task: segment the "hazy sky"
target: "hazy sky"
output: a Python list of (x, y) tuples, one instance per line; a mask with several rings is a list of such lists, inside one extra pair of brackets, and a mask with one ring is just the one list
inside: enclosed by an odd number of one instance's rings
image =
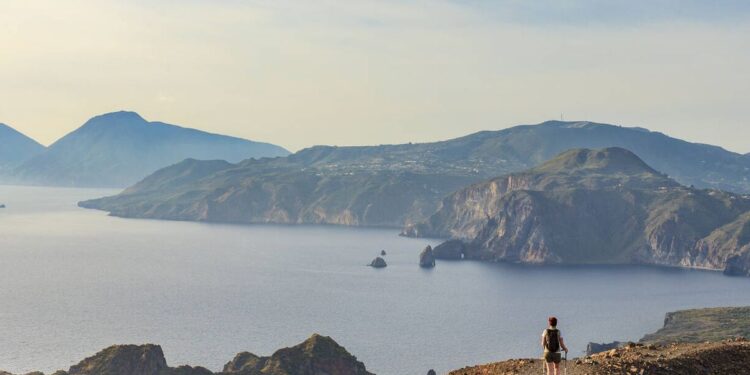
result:
[(295, 150), (315, 144), (371, 144), (440, 140), (478, 131), (552, 119), (587, 120), (645, 127), (689, 140), (717, 144), (734, 151), (750, 152), (750, 1), (562, 1), (378, 1), (103, 0), (0, 0), (0, 120), (47, 145), (95, 115), (119, 109), (135, 110), (146, 118), (274, 143)]

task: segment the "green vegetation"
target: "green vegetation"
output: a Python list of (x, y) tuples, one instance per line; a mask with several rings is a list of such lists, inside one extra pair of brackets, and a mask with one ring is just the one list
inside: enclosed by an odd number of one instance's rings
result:
[(713, 342), (740, 337), (750, 337), (750, 307), (719, 307), (677, 311), (668, 313), (665, 319), (664, 327), (656, 332), (645, 336), (640, 341), (646, 343), (665, 344), (675, 342), (700, 343), (709, 341)]

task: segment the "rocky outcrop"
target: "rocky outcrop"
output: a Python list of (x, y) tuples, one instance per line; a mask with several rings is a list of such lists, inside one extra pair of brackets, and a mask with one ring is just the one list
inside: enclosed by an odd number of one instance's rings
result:
[(435, 267), (435, 257), (434, 257), (432, 248), (429, 244), (427, 247), (423, 249), (419, 256), (419, 263), (420, 267), (426, 268), (430, 268)]
[(730, 276), (750, 276), (750, 252), (745, 251), (741, 254), (736, 254), (729, 257), (727, 259), (724, 271), (724, 274)]
[[(750, 343), (740, 340), (730, 340), (716, 343), (655, 345), (631, 344), (623, 347), (573, 360), (561, 364), (569, 375), (621, 375), (625, 374), (654, 375), (692, 374), (715, 375), (733, 375), (746, 373), (750, 362)], [(541, 373), (543, 364), (541, 359), (518, 359), (471, 367), (452, 371), (449, 375), (503, 375), (507, 374), (522, 375), (535, 375)]]
[(256, 373), (250, 372), (239, 372), (239, 374), (260, 375), (371, 375), (366, 369), (364, 365), (329, 337), (315, 334), (304, 342), (296, 346), (279, 350), (269, 357), (260, 359), (264, 366)]
[(241, 352), (236, 355), (234, 359), (233, 359), (224, 366), (223, 372), (228, 373), (237, 373), (241, 374), (246, 373), (254, 373), (260, 371), (263, 367), (266, 360), (252, 353), (246, 352)]
[(444, 199), (440, 209), (424, 222), (406, 227), (402, 234), (423, 237), (444, 237), (452, 240), (437, 247), (440, 256), (446, 254), (455, 260), (460, 253), (466, 259), (544, 264), (645, 264), (725, 270), (731, 274), (746, 274), (750, 267), (750, 197), (716, 190), (702, 190), (681, 186), (673, 180), (651, 168), (629, 151), (622, 149), (584, 150), (570, 150), (531, 170), (497, 178), (462, 189)]
[(69, 375), (149, 375), (158, 374), (168, 368), (161, 346), (148, 344), (146, 345), (118, 345), (109, 347), (71, 367), (68, 371)]
[(433, 250), (433, 254), (436, 259), (451, 260), (460, 260), (464, 258), (464, 254), (466, 246), (463, 241), (459, 240), (450, 240), (437, 245)]
[[(68, 371), (57, 371), (52, 375), (325, 375), (373, 375), (366, 370), (365, 365), (329, 337), (314, 334), (302, 343), (292, 347), (281, 349), (268, 357), (262, 357), (246, 352), (240, 353), (231, 361), (226, 364), (222, 372), (214, 373), (205, 368), (188, 366), (168, 367), (160, 346), (151, 344), (141, 345), (118, 345), (109, 347), (71, 367)], [(40, 371), (26, 375), (43, 375)], [(0, 375), (13, 375), (1, 370)]]
[(626, 343), (615, 341), (610, 343), (599, 343), (589, 342), (585, 351), (586, 355), (590, 355), (606, 351), (620, 347)]
[(370, 264), (371, 267), (378, 268), (383, 268), (387, 266), (387, 264), (385, 260), (381, 257), (376, 257)]

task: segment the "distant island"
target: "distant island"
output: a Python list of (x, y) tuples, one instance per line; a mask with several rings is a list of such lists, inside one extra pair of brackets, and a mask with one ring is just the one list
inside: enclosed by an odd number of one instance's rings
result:
[(423, 222), (405, 227), (403, 234), (416, 237), (441, 237), (454, 239), (434, 248), (434, 256), (439, 259), (468, 259), (539, 264), (644, 264), (722, 270), (731, 275), (750, 275), (750, 195), (735, 194), (713, 189), (700, 189), (684, 186), (652, 168), (630, 151), (620, 148), (607, 148), (602, 150), (579, 149), (568, 151), (549, 161), (529, 170), (499, 177), (464, 188), (444, 198), (439, 210)]
[(4, 145), (0, 153), (0, 182), (37, 185), (85, 187), (125, 187), (135, 183), (154, 171), (189, 158), (212, 160), (217, 159), (237, 162), (245, 159), (286, 156), (290, 153), (283, 148), (275, 145), (210, 133), (160, 122), (147, 121), (135, 112), (119, 111), (93, 117), (80, 127), (46, 148), (5, 126), (0, 126), (0, 144)]
[[(188, 160), (157, 172), (116, 196), (80, 202), (81, 207), (107, 210), (113, 215), (126, 217), (249, 223), (327, 223), (353, 225), (389, 226), (409, 221), (402, 233), (408, 236), (453, 239), (434, 249), (434, 258), (515, 262), (541, 264), (644, 264), (721, 270), (730, 275), (750, 275), (750, 195), (684, 186), (669, 176), (654, 169), (631, 151), (617, 147), (598, 150), (584, 149), (569, 150), (534, 168), (467, 185), (474, 177), (453, 178), (432, 176), (434, 183), (427, 183), (428, 175), (406, 172), (342, 173), (317, 169), (291, 168), (302, 155), (296, 154), (286, 158), (250, 161), (235, 165), (224, 162)], [(327, 159), (330, 155), (324, 153), (314, 159)]]
[(750, 158), (714, 146), (687, 142), (643, 129), (588, 122), (549, 121), (536, 125), (523, 125), (497, 131), (485, 131), (450, 140), (428, 143), (351, 147), (317, 146), (300, 151), (287, 157), (228, 163), (212, 161), (187, 160), (155, 172), (117, 196), (80, 202), (81, 207), (101, 209), (122, 217), (238, 223), (332, 224), (358, 226), (401, 227), (422, 222), (439, 208), (444, 197), (466, 186), (498, 176), (529, 169), (569, 149), (584, 148), (620, 147), (632, 151), (652, 167), (684, 185), (746, 193), (750, 192)]

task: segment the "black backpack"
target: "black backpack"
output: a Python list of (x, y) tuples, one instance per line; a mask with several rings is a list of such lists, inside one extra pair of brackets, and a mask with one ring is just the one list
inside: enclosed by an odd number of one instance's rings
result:
[(545, 339), (545, 347), (548, 351), (553, 352), (558, 352), (560, 348), (559, 335), (559, 331), (556, 329), (547, 329)]

